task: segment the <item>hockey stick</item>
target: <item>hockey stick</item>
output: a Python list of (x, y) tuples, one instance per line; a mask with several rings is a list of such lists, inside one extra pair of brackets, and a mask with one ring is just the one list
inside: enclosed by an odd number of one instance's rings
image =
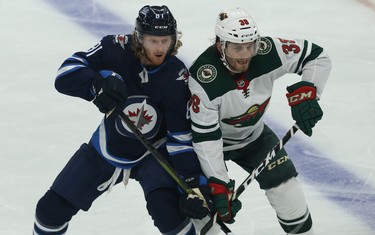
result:
[(265, 159), (261, 162), (259, 166), (255, 169), (252, 172), (243, 182), (237, 189), (232, 196), (232, 200), (233, 200), (239, 197), (243, 192), (250, 184), (263, 170), (275, 156), (291, 138), (299, 129), (298, 125), (294, 124), (288, 131), (285, 135), (272, 149), (267, 155)]
[[(174, 168), (170, 164), (164, 156), (150, 143), (148, 139), (145, 138), (141, 132), (128, 117), (124, 112), (115, 109), (114, 111), (110, 111), (107, 115), (108, 116), (113, 112), (114, 112), (119, 115), (119, 116), (124, 123), (130, 128), (133, 133), (137, 138), (155, 158), (166, 171), (187, 194), (195, 194), (193, 190), (188, 186), (186, 182), (181, 179), (178, 175), (179, 175)], [(227, 227), (221, 220), (219, 224), (221, 229), (226, 235), (232, 234), (234, 235), (228, 227)]]
[[(237, 189), (233, 194), (231, 197), (231, 200), (237, 199), (250, 184), (264, 169), (269, 163), (283, 147), (290, 139), (299, 129), (298, 125), (294, 124), (288, 131), (283, 138), (279, 140), (279, 141), (272, 149), (267, 155), (264, 160), (260, 163), (258, 167), (252, 171), (252, 172), (243, 182)], [(214, 219), (213, 218), (217, 216), (212, 216), (210, 220), (204, 225), (199, 234), (204, 235), (210, 230), (214, 223)]]
[(163, 168), (176, 182), (182, 189), (182, 190), (188, 194), (192, 194), (193, 190), (177, 175), (179, 175), (175, 170), (160, 152), (156, 150), (154, 146), (150, 143), (148, 139), (145, 138), (141, 132), (134, 124), (129, 118), (126, 114), (121, 111), (117, 111), (116, 113), (120, 116), (121, 120), (130, 128), (133, 133), (137, 138), (146, 148), (155, 158)]

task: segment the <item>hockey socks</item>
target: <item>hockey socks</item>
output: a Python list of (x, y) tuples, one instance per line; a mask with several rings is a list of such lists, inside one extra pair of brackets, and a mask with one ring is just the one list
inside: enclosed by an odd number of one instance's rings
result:
[(35, 219), (34, 226), (33, 235), (64, 235), (66, 232), (68, 227), (68, 223), (66, 223), (60, 226), (49, 226), (45, 225), (38, 221), (38, 220), (37, 216)]
[(308, 209), (307, 208), (306, 214), (301, 217), (294, 220), (284, 220), (278, 217), (279, 222), (281, 226), (286, 233), (291, 235), (294, 234), (314, 234), (312, 233), (307, 233), (311, 230), (312, 226), (312, 221), (311, 216)]

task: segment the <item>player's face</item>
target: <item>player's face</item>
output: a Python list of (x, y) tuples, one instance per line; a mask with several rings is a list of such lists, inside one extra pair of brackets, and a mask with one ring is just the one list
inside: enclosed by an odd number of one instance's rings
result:
[(248, 70), (251, 59), (256, 53), (255, 49), (256, 47), (255, 42), (243, 43), (232, 43), (228, 42), (226, 46), (225, 51), (226, 59), (231, 69), (234, 71), (244, 72)]
[(142, 40), (142, 44), (145, 50), (146, 56), (147, 56), (146, 60), (145, 65), (156, 66), (161, 65), (164, 61), (167, 54), (171, 46), (172, 42), (172, 37), (170, 36), (162, 36), (144, 35)]

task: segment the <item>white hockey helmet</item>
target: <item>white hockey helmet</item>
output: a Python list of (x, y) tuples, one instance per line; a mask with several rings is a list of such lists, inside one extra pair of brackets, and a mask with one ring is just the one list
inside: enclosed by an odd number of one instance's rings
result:
[(216, 21), (215, 34), (219, 37), (221, 42), (246, 43), (255, 41), (259, 40), (260, 34), (259, 36), (258, 28), (256, 24), (249, 14), (246, 10), (239, 8), (234, 9), (224, 10), (219, 13)]
[(227, 61), (225, 50), (228, 42), (233, 43), (248, 43), (253, 42), (253, 53), (251, 57), (256, 55), (259, 48), (260, 41), (260, 37), (257, 25), (251, 17), (248, 12), (240, 8), (235, 8), (237, 9), (222, 10), (219, 14), (216, 21), (215, 32), (217, 38), (216, 41), (221, 43), (221, 47), (221, 58), (220, 58), (225, 66), (231, 71), (236, 73), (240, 71), (234, 71), (229, 65)]

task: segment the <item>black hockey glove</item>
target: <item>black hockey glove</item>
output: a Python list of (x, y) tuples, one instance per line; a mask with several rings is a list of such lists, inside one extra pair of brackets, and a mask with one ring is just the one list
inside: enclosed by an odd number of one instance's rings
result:
[(321, 108), (316, 99), (316, 88), (313, 83), (308, 82), (304, 81), (300, 81), (288, 87), (287, 88), (288, 94), (286, 94), (291, 110), (292, 116), (296, 123), (300, 128), (306, 135), (311, 136), (312, 134), (312, 129), (315, 125), (323, 116), (323, 112)]
[(96, 96), (93, 102), (98, 108), (101, 113), (107, 113), (113, 109), (119, 104), (125, 101), (128, 95), (127, 88), (121, 76), (116, 73), (112, 71), (106, 70), (101, 70), (96, 76), (93, 82), (93, 89)]
[(181, 213), (186, 216), (195, 219), (202, 219), (207, 216), (209, 212), (214, 210), (214, 206), (212, 198), (210, 191), (208, 187), (208, 181), (206, 177), (202, 175), (197, 175), (186, 178), (185, 181), (192, 190), (193, 188), (194, 194), (188, 194), (184, 193), (180, 198), (180, 205), (179, 205)]

